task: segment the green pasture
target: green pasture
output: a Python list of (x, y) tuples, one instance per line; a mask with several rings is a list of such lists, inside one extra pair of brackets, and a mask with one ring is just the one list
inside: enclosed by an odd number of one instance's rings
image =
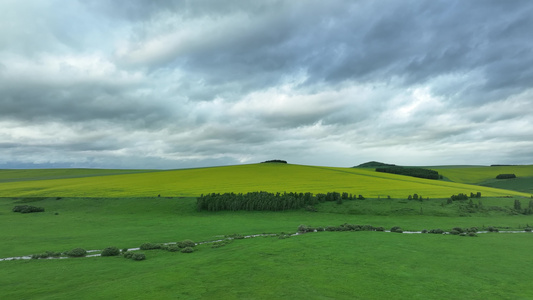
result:
[(402, 234), (373, 232), (320, 232), (283, 239), (272, 237), (237, 240), (223, 247), (214, 249), (206, 245), (198, 246), (198, 251), (191, 254), (171, 253), (158, 250), (146, 251), (148, 260), (137, 262), (118, 257), (84, 258), (60, 260), (2, 261), (0, 280), (2, 299), (235, 299), (489, 299), (531, 299), (533, 295), (528, 278), (533, 264), (528, 255), (533, 243), (531, 234), (481, 234), (475, 238), (443, 235)]
[(158, 196), (187, 197), (214, 192), (247, 192), (256, 191), (279, 192), (304, 192), (323, 193), (333, 191), (352, 193), (374, 198), (390, 196), (396, 198), (405, 197), (415, 193), (428, 197), (447, 197), (459, 193), (481, 192), (483, 196), (531, 196), (528, 194), (515, 191), (468, 185), (454, 182), (430, 180), (376, 172), (364, 169), (323, 167), (277, 164), (253, 164), (224, 167), (205, 168), (113, 175), (41, 180), (2, 182), (0, 186), (0, 197), (27, 197), (36, 196), (59, 197), (149, 197)]
[[(345, 223), (388, 227), (399, 226), (406, 230), (440, 229), (449, 230), (457, 226), (482, 228), (492, 226), (509, 229), (522, 229), (528, 225), (533, 226), (533, 216), (512, 212), (514, 198), (481, 198), (484, 207), (495, 207), (499, 209), (480, 212), (468, 213), (461, 209), (468, 201), (458, 202), (448, 205), (444, 199), (419, 201), (399, 199), (372, 199), (345, 201), (341, 205), (331, 202), (316, 205), (317, 212), (311, 212), (304, 209), (279, 212), (240, 211), (234, 212), (196, 212), (196, 198), (156, 198), (149, 198), (37, 198), (24, 199), (16, 198), (0, 198), (0, 240), (0, 257), (27, 255), (49, 251), (64, 251), (77, 247), (88, 249), (102, 249), (109, 246), (124, 248), (136, 247), (145, 242), (163, 243), (191, 239), (198, 242), (219, 239), (223, 235), (238, 234), (244, 235), (266, 233), (295, 232), (300, 224), (312, 226), (337, 226)], [(13, 207), (22, 203), (43, 207), (47, 210), (42, 213), (21, 214), (10, 212)], [(529, 199), (521, 198), (523, 207), (527, 207)]]
[[(527, 208), (532, 194), (455, 182), (427, 180), (354, 168), (338, 168), (275, 164), (248, 165), (164, 171), (124, 170), (23, 170), (9, 174), (10, 170), (0, 170), (0, 258), (35, 254), (47, 251), (64, 251), (79, 247), (97, 250), (107, 247), (134, 248), (146, 242), (163, 243), (191, 239), (197, 242), (218, 240), (232, 234), (295, 233), (299, 225), (318, 226), (336, 226), (346, 223), (390, 227), (398, 226), (407, 231), (439, 228), (448, 231), (455, 227), (477, 227), (481, 230), (490, 226), (505, 230), (522, 230), (533, 225), (533, 216), (514, 210), (515, 200), (520, 200), (523, 208)], [(262, 237), (236, 240), (215, 250), (209, 244), (199, 245), (196, 252), (188, 254), (157, 250), (143, 251), (148, 258), (144, 261), (134, 261), (118, 257), (105, 257), (52, 260), (0, 261), (0, 299), (95, 299), (106, 298), (131, 299), (360, 299), (533, 299), (528, 279), (532, 264), (527, 255), (533, 244), (533, 233), (489, 233), (471, 237), (444, 235), (373, 232), (317, 232), (281, 239), (277, 237)], [(260, 191), (276, 192), (346, 192), (365, 195), (366, 200), (345, 200), (342, 204), (327, 202), (315, 205), (316, 212), (305, 209), (278, 212), (262, 211), (209, 212), (196, 210), (196, 196), (205, 193)], [(481, 192), (482, 198), (448, 203), (447, 199), (451, 194)], [(12, 207), (23, 204), (44, 207), (46, 212), (23, 214), (12, 212)], [(424, 200), (407, 200), (407, 195), (420, 194)], [(485, 168), (471, 174), (481, 174)]]
[(518, 165), (516, 166), (486, 166), (464, 167), (428, 167), (437, 171), (451, 181), (459, 183), (474, 184), (481, 184), (487, 181), (495, 180), (496, 176), (500, 174), (515, 174), (518, 178), (522, 177), (529, 178), (533, 184), (533, 165)]

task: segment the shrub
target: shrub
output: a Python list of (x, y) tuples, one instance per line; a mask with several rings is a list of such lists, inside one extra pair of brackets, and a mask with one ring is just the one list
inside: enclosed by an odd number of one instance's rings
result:
[(455, 227), (451, 230), (453, 231), (457, 231), (458, 233), (462, 233), (466, 231), (459, 227)]
[(61, 256), (61, 252), (59, 252), (47, 251), (46, 253), (48, 257), (54, 257), (56, 258)]
[(124, 248), (120, 251), (123, 253), (128, 252), (128, 248)]
[(297, 231), (302, 233), (306, 233), (308, 229), (308, 226), (306, 225), (299, 225)]
[(176, 245), (169, 245), (167, 249), (170, 252), (176, 252), (180, 250), (180, 248)]
[(146, 257), (144, 253), (133, 253), (131, 257), (132, 260), (138, 261), (145, 260), (146, 258)]
[(425, 229), (420, 232), (424, 234), (427, 233), (429, 232), (427, 231), (429, 230)]
[(152, 243), (143, 243), (140, 247), (141, 250), (148, 250), (161, 249), (161, 245), (160, 244)]
[(477, 237), (477, 234), (474, 232), (470, 232), (469, 231), (468, 236), (473, 237)]
[(499, 229), (495, 227), (491, 226), (490, 226), (486, 229), (490, 232), (499, 232)]
[(186, 247), (182, 249), (181, 252), (184, 253), (190, 253), (194, 252), (194, 249), (191, 247)]
[(478, 232), (478, 228), (476, 227), (469, 227), (471, 228), (467, 228), (466, 231), (466, 232), (471, 233), (476, 233)]
[(361, 225), (361, 230), (366, 231), (373, 231), (377, 229), (371, 225), (363, 225), (362, 227)]
[(532, 232), (532, 229), (528, 227), (529, 228), (525, 228), (524, 231), (527, 232)]
[(444, 232), (445, 231), (439, 228), (437, 229), (432, 229), (427, 233), (436, 234), (443, 234)]
[(384, 231), (384, 227), (378, 227), (374, 230), (383, 232)]
[(124, 258), (131, 259), (134, 254), (134, 252), (130, 251), (127, 251), (123, 252), (123, 254)]
[(87, 253), (87, 251), (85, 249), (81, 248), (75, 248), (71, 250), (66, 252), (65, 254), (70, 257), (82, 257), (86, 255)]
[(316, 228), (317, 232), (325, 231), (325, 228), (320, 226)]
[(390, 232), (403, 233), (403, 231), (399, 226), (395, 226), (391, 228)]
[(184, 248), (191, 247), (191, 248), (196, 246), (196, 243), (194, 241), (187, 239), (188, 240), (184, 240), (177, 243), (177, 246), (180, 248)]
[(120, 250), (116, 247), (107, 247), (102, 251), (101, 256), (118, 256), (120, 254)]
[(14, 212), (27, 213), (40, 212), (44, 212), (45, 210), (45, 209), (41, 207), (37, 207), (28, 205), (21, 205), (13, 207), (12, 211)]
[(456, 200), (466, 200), (468, 199), (468, 195), (461, 193), (457, 194), (459, 195), (452, 195), (450, 198), (455, 201)]
[(452, 230), (451, 229), (450, 234), (454, 235), (458, 235), (462, 233), (456, 230)]

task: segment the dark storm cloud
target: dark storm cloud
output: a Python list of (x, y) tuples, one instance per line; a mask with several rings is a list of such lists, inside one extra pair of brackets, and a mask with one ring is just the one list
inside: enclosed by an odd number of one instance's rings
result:
[[(352, 165), (361, 160), (400, 158), (396, 163), (416, 163), (416, 159), (457, 163), (453, 158), (471, 160), (476, 152), (493, 150), (506, 143), (505, 155), (496, 157), (500, 160), (531, 163), (533, 156), (519, 149), (532, 145), (532, 84), (533, 43), (529, 36), (533, 29), (533, 4), (528, 1), (222, 1), (4, 1), (0, 6), (0, 153), (4, 163), (70, 165), (171, 168), (175, 167), (255, 161), (274, 157), (309, 164)], [(491, 163), (492, 154), (482, 160), (478, 157), (477, 163)], [(396, 148), (396, 158), (389, 154), (391, 146)]]

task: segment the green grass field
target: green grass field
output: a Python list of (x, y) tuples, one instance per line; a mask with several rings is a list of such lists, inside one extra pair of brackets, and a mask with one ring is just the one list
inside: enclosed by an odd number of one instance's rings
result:
[[(449, 231), (454, 227), (497, 227), (501, 230), (520, 230), (533, 225), (533, 217), (513, 210), (514, 201), (519, 199), (526, 208), (532, 195), (506, 189), (498, 189), (446, 181), (434, 181), (373, 172), (369, 170), (273, 164), (260, 164), (226, 167), (167, 171), (134, 171), (128, 175), (119, 170), (77, 170), (70, 173), (66, 170), (25, 170), (12, 178), (6, 175), (7, 170), (0, 170), (0, 228), (0, 258), (27, 255), (49, 251), (64, 251), (79, 247), (89, 250), (115, 246), (121, 248), (137, 247), (146, 242), (162, 243), (191, 239), (197, 242), (216, 240), (231, 234), (292, 233), (302, 224), (313, 226), (337, 226), (344, 223), (390, 227), (399, 225), (403, 230), (442, 229)], [(198, 246), (193, 254), (173, 253), (161, 250), (142, 251), (147, 255), (147, 260), (138, 262), (118, 257), (104, 257), (51, 260), (0, 261), (0, 299), (88, 299), (103, 298), (136, 299), (156, 298), (223, 299), (408, 299), (533, 299), (528, 279), (532, 265), (528, 257), (533, 241), (532, 233), (489, 233), (471, 237), (424, 234), (402, 234), (382, 232), (317, 232), (282, 239), (270, 237), (236, 240), (224, 247), (213, 249), (207, 244)], [(365, 195), (365, 200), (345, 201), (341, 204), (327, 202), (316, 205), (317, 213), (303, 209), (279, 212), (222, 211), (216, 212), (196, 211), (196, 195), (209, 192), (246, 192), (255, 190), (316, 192), (343, 191)], [(446, 198), (453, 194), (478, 192), (484, 195), (475, 204), (482, 202), (483, 210), (465, 211), (469, 201), (458, 201), (448, 204)], [(47, 210), (42, 213), (21, 214), (11, 212), (13, 206), (22, 204), (41, 206)], [(406, 195), (419, 193), (430, 200), (406, 201)]]
[(454, 182), (472, 184), (481, 184), (487, 181), (490, 181), (495, 179), (498, 174), (515, 174), (518, 178), (523, 177), (533, 179), (533, 166), (529, 165), (520, 165), (518, 166), (486, 166), (482, 167), (478, 166), (470, 167), (428, 167), (437, 171), (450, 180)]
[(213, 249), (202, 245), (194, 254), (177, 254), (153, 250), (146, 261), (136, 262), (117, 257), (3, 262), (1, 280), (3, 299), (100, 299), (104, 298), (125, 299), (382, 299), (526, 299), (533, 297), (528, 277), (533, 266), (527, 254), (533, 243), (531, 236), (523, 234), (485, 234), (476, 238), (436, 235), (416, 235), (367, 232), (328, 233), (324, 232), (283, 239), (261, 238), (239, 240), (221, 248)]

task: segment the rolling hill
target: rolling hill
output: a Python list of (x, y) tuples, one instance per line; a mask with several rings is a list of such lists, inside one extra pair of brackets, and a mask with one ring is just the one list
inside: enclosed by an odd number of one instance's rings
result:
[[(266, 191), (271, 192), (305, 192), (320, 193), (334, 191), (361, 194), (366, 197), (375, 198), (388, 196), (402, 198), (414, 193), (431, 198), (443, 198), (459, 193), (481, 192), (483, 196), (521, 196), (530, 197), (528, 193), (488, 187), (470, 185), (497, 176), (492, 173), (507, 172), (506, 167), (462, 168), (436, 169), (451, 181), (430, 180), (376, 172), (368, 169), (327, 167), (284, 164), (263, 164), (244, 165), (164, 171), (140, 170), (131, 171), (103, 170), (90, 172), (77, 169), (70, 170), (25, 170), (26, 173), (16, 178), (7, 179), (9, 170), (0, 170), (0, 197), (151, 197), (159, 195), (166, 197), (182, 197), (197, 196), (207, 193)], [(516, 175), (533, 174), (533, 166), (523, 166)], [(57, 178), (59, 172), (62, 178)]]

